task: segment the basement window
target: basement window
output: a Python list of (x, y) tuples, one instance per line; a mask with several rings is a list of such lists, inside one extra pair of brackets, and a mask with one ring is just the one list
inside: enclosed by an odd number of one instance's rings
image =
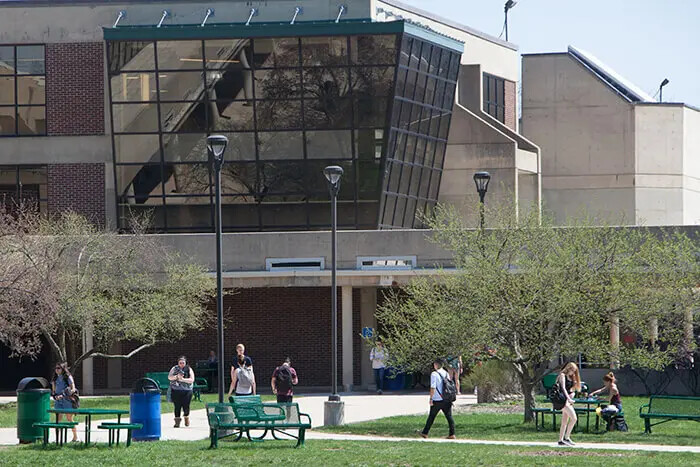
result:
[(266, 267), (267, 271), (279, 271), (302, 270), (324, 270), (324, 258), (318, 257), (320, 258), (266, 258)]
[(416, 256), (388, 256), (384, 257), (357, 257), (357, 269), (364, 270), (401, 270), (412, 269), (417, 266)]

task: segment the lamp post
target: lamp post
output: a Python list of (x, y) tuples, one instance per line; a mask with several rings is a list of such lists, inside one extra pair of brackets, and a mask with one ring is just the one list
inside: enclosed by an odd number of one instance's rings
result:
[(480, 227), (482, 231), (484, 228), (484, 201), (485, 197), (491, 177), (490, 173), (485, 171), (475, 172), (473, 178), (476, 185), (480, 200)]
[(669, 80), (666, 78), (660, 83), (659, 90), (659, 102), (663, 102), (663, 87), (669, 84)]
[(332, 226), (331, 237), (331, 284), (332, 344), (332, 366), (331, 370), (332, 376), (331, 394), (324, 406), (324, 425), (339, 425), (343, 424), (344, 418), (344, 403), (340, 401), (340, 397), (337, 391), (337, 351), (338, 347), (337, 332), (337, 284), (336, 280), (337, 266), (336, 260), (337, 240), (337, 197), (343, 172), (342, 166), (327, 166), (324, 170), (324, 174), (327, 180), (331, 197), (331, 222)]
[(207, 145), (209, 161), (213, 166), (215, 174), (215, 221), (216, 243), (216, 260), (217, 294), (216, 300), (217, 310), (217, 329), (218, 351), (218, 364), (217, 371), (218, 397), (219, 403), (224, 403), (224, 334), (223, 311), (223, 292), (222, 269), (222, 244), (221, 201), (221, 171), (224, 161), (224, 152), (228, 143), (228, 139), (222, 135), (212, 135), (207, 138)]
[(505, 18), (505, 22), (504, 26), (505, 30), (505, 40), (508, 41), (508, 14), (509, 10), (513, 8), (517, 4), (517, 0), (507, 0), (504, 7)]

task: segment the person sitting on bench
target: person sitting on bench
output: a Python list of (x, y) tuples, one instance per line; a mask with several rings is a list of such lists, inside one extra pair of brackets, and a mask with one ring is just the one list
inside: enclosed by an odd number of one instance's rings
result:
[[(596, 411), (600, 417), (604, 419), (607, 423), (607, 427), (608, 431), (615, 428), (614, 421), (622, 411), (621, 395), (617, 386), (617, 381), (613, 372), (610, 372), (603, 376), (604, 387), (590, 393), (590, 397), (607, 391), (610, 397), (610, 405), (599, 407)], [(622, 422), (618, 428), (619, 431), (628, 431), (623, 417)]]

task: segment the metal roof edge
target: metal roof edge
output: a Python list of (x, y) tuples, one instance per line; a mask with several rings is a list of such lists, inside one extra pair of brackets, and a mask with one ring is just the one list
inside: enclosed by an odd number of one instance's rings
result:
[(324, 21), (297, 22), (293, 24), (286, 22), (244, 23), (210, 23), (204, 26), (197, 24), (173, 25), (164, 25), (160, 27), (153, 25), (103, 27), (104, 40), (168, 40), (209, 39), (229, 37), (280, 37), (292, 35), (297, 36), (313, 36), (322, 35), (402, 33), (406, 25), (404, 21), (374, 22), (368, 19), (361, 20), (348, 20), (336, 22), (332, 20)]
[(443, 24), (446, 26), (451, 27), (488, 41), (515, 51), (519, 50), (518, 46), (514, 43), (508, 42), (468, 26), (455, 22), (451, 20), (415, 7), (396, 0), (379, 0), (379, 2), (396, 7), (426, 18)]
[(448, 48), (461, 54), (464, 52), (464, 43), (456, 39), (446, 36), (435, 31), (430, 30), (417, 25), (405, 22), (404, 32), (406, 33), (439, 45), (443, 47)]

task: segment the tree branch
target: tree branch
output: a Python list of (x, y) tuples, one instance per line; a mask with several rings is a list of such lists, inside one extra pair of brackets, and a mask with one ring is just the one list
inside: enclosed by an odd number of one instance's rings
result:
[(154, 342), (150, 343), (144, 344), (127, 354), (117, 355), (110, 354), (106, 354), (99, 352), (94, 352), (94, 348), (85, 353), (91, 353), (91, 357), (100, 357), (110, 359), (128, 359), (140, 351), (152, 346), (156, 343)]
[(42, 333), (54, 351), (58, 356), (59, 360), (61, 360), (61, 362), (65, 361), (65, 357), (62, 350), (53, 338), (48, 332), (44, 331)]

